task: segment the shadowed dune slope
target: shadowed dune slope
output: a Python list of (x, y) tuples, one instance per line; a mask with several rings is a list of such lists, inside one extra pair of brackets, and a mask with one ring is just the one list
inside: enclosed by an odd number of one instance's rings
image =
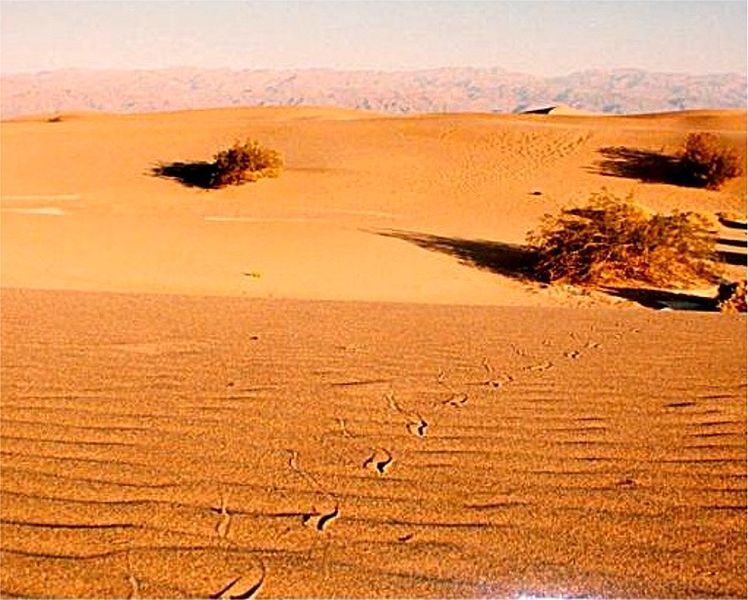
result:
[(262, 597), (464, 596), (745, 597), (746, 421), (744, 320), (736, 316), (593, 309), (452, 307), (3, 290), (2, 295), (2, 398), (0, 425), (2, 490), (0, 591), (6, 596), (171, 597), (243, 596), (256, 589)]
[[(394, 229), (415, 234), (518, 245), (543, 216), (605, 187), (621, 196), (633, 191), (640, 202), (656, 210), (744, 211), (745, 179), (735, 179), (719, 192), (677, 186), (642, 173), (637, 157), (674, 153), (691, 130), (712, 130), (745, 155), (745, 111), (696, 111), (627, 117), (556, 115), (427, 115), (399, 118), (349, 110), (310, 107), (230, 109), (136, 115), (63, 114), (54, 123), (40, 117), (2, 123), (2, 286), (13, 287), (126, 292), (464, 304), (540, 305), (577, 303), (576, 299), (531, 288), (500, 274), (478, 269), (378, 233)], [(247, 136), (284, 153), (287, 166), (280, 178), (214, 191), (183, 185), (174, 174), (195, 172), (219, 150)]]

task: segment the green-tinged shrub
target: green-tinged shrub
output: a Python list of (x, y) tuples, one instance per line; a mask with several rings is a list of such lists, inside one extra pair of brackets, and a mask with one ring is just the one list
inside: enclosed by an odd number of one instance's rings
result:
[(698, 282), (713, 281), (717, 274), (715, 259), (715, 239), (712, 222), (697, 213), (675, 211), (669, 214), (651, 213), (633, 203), (631, 197), (622, 199), (606, 192), (591, 195), (586, 207), (563, 209), (559, 215), (546, 215), (540, 227), (528, 235), (528, 240), (538, 255), (534, 268), (535, 276), (542, 281), (576, 284), (602, 285), (616, 283), (637, 282), (664, 287), (686, 285)]
[(237, 142), (231, 147), (217, 153), (214, 157), (214, 169), (212, 181), (212, 187), (223, 187), (229, 185), (236, 185), (266, 177), (277, 177), (281, 172), (283, 165), (282, 156), (276, 151), (262, 146), (257, 141), (247, 140), (244, 144)]
[(680, 156), (680, 169), (684, 178), (694, 184), (711, 189), (719, 189), (726, 180), (743, 175), (743, 166), (737, 152), (723, 144), (716, 135), (709, 133), (691, 133), (687, 138)]

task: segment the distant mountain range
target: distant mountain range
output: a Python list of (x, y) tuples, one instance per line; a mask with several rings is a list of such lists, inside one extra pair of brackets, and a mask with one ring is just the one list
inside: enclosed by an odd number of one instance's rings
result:
[(121, 112), (141, 112), (234, 106), (281, 105), (330, 105), (399, 114), (433, 112), (488, 112), (511, 113), (549, 105), (564, 104), (581, 110), (608, 113), (637, 113), (702, 108), (746, 108), (746, 76), (741, 74), (690, 75), (651, 72), (632, 69), (590, 70), (559, 77), (544, 78), (497, 69), (455, 68), (394, 72), (374, 71), (343, 71), (323, 69), (287, 70), (248, 70), (173, 68), (160, 70), (109, 71), (85, 70), (65, 70), (23, 74), (8, 74), (0, 77), (0, 108), (3, 118), (31, 114), (86, 110)]

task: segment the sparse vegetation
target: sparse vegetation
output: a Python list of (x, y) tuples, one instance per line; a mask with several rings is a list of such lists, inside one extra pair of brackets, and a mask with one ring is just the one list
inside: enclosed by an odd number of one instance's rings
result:
[(715, 258), (715, 237), (712, 224), (706, 217), (690, 212), (673, 211), (670, 215), (649, 212), (633, 203), (631, 197), (621, 199), (607, 192), (592, 195), (585, 207), (565, 209), (557, 216), (546, 215), (539, 229), (528, 234), (528, 240), (538, 256), (533, 269), (536, 277), (542, 281), (574, 284), (603, 285), (618, 283), (642, 283), (663, 287), (678, 286), (714, 281), (718, 273)]
[(687, 138), (680, 156), (679, 166), (683, 176), (694, 184), (709, 189), (719, 189), (727, 180), (743, 175), (743, 168), (737, 152), (721, 143), (716, 135), (709, 133), (692, 133)]
[(733, 313), (738, 312), (746, 312), (746, 278), (733, 283), (728, 283), (720, 285), (717, 297), (718, 306), (720, 311)]
[(55, 115), (53, 116), (48, 118), (47, 121), (47, 122), (51, 123), (55, 123), (62, 122), (62, 120), (63, 120), (61, 115)]
[(242, 144), (237, 142), (231, 147), (217, 153), (214, 157), (214, 171), (212, 181), (212, 187), (223, 187), (229, 185), (238, 185), (246, 182), (255, 181), (264, 177), (277, 177), (282, 170), (283, 162), (281, 155), (276, 151), (262, 146), (256, 141), (248, 140)]
[(264, 177), (278, 177), (283, 167), (283, 159), (279, 152), (265, 147), (252, 139), (243, 143), (237, 142), (232, 146), (215, 154), (212, 161), (162, 163), (152, 168), (152, 175), (179, 180), (184, 186), (212, 189), (254, 181)]

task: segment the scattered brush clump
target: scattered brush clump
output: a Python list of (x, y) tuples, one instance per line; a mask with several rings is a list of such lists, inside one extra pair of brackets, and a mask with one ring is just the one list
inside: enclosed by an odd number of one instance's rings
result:
[(252, 182), (264, 177), (278, 177), (283, 168), (283, 160), (281, 154), (274, 150), (262, 146), (257, 141), (247, 140), (244, 144), (237, 142), (231, 147), (217, 153), (214, 157), (212, 182), (212, 187), (218, 188), (230, 185), (238, 185), (248, 182)]
[(708, 133), (693, 133), (688, 135), (680, 156), (679, 166), (684, 178), (694, 185), (714, 190), (719, 189), (727, 180), (743, 175), (743, 166), (737, 152), (721, 143), (716, 135)]
[(682, 286), (715, 281), (719, 273), (716, 265), (715, 238), (712, 223), (705, 217), (695, 213), (675, 211), (668, 215), (649, 212), (633, 203), (631, 197), (622, 199), (606, 192), (592, 195), (585, 207), (564, 209), (556, 216), (546, 215), (539, 229), (528, 234), (528, 241), (538, 256), (532, 270), (537, 278), (548, 283), (556, 282), (579, 285), (602, 285), (628, 283), (639, 283), (663, 287)]
[(720, 311), (732, 313), (741, 312), (746, 312), (746, 278), (735, 282), (720, 285), (717, 297), (718, 306)]

